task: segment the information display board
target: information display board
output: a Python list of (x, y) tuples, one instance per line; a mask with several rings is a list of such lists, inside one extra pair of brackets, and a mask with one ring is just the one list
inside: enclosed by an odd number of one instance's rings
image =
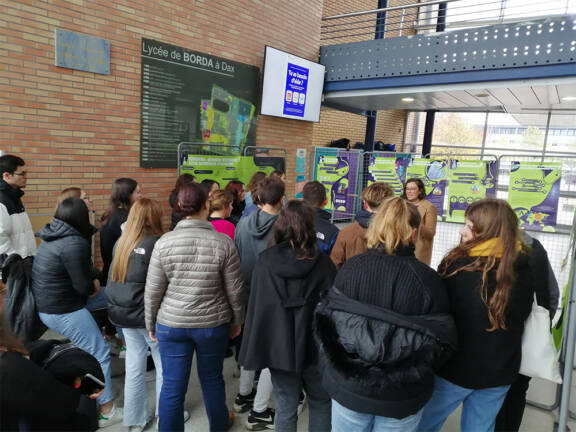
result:
[(436, 208), (439, 220), (444, 215), (444, 200), (446, 192), (446, 188), (448, 175), (448, 161), (440, 159), (414, 158), (410, 160), (406, 170), (406, 180), (413, 178), (417, 178), (421, 179), (425, 186), (426, 192), (426, 199), (432, 203)]
[(512, 162), (509, 181), (508, 196), (508, 201), (520, 220), (521, 226), (527, 230), (554, 232), (556, 227), (560, 190), (562, 163)]
[(348, 218), (356, 212), (356, 190), (357, 184), (360, 153), (341, 150), (325, 150), (316, 152), (315, 169), (315, 179), (323, 184), (327, 191), (328, 202), (325, 208), (334, 212), (334, 218)]
[(385, 182), (393, 188), (396, 196), (401, 196), (403, 192), (403, 186), (406, 179), (406, 168), (411, 163), (412, 155), (408, 154), (396, 154), (388, 156), (380, 156), (371, 154), (369, 156), (366, 187), (375, 182)]
[(275, 170), (280, 170), (284, 171), (285, 162), (283, 158), (279, 157), (230, 156), (206, 155), (200, 155), (190, 154), (185, 157), (180, 167), (180, 174), (187, 173), (194, 175), (199, 183), (205, 179), (217, 180), (223, 189), (229, 181), (236, 180), (242, 181), (244, 184), (248, 184), (253, 174), (258, 171), (262, 171), (269, 174)]
[(446, 220), (452, 222), (464, 222), (465, 219), (464, 214), (468, 206), (474, 202), (489, 197), (496, 197), (497, 161), (473, 160), (459, 160), (451, 159), (450, 164), (448, 194), (448, 212)]
[(245, 64), (148, 39), (142, 39), (141, 106), (141, 150), (140, 159), (142, 167), (175, 167), (177, 163), (177, 147), (180, 142), (206, 142), (206, 151), (210, 151), (210, 143), (219, 144), (222, 148), (226, 148), (229, 155), (240, 155), (245, 145), (255, 145), (255, 116), (259, 90), (259, 67)]

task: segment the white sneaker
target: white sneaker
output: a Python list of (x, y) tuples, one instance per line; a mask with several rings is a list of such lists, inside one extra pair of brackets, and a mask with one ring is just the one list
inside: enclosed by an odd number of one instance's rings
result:
[(123, 415), (123, 409), (118, 407), (114, 404), (110, 412), (106, 414), (99, 412), (99, 416), (98, 421), (99, 428), (105, 428), (122, 421)]
[(145, 428), (145, 426), (133, 425), (135, 426), (130, 426), (128, 429), (129, 432), (143, 432)]

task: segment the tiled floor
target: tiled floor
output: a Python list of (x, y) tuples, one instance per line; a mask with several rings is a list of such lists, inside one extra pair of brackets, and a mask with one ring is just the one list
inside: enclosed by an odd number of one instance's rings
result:
[[(208, 423), (196, 374), (194, 364), (187, 395), (185, 407), (191, 412), (191, 418), (186, 424), (184, 429), (188, 432), (208, 431)], [(557, 414), (527, 406), (521, 429), (522, 432), (552, 432), (554, 428), (554, 423)], [(533, 380), (529, 393), (529, 399), (549, 404), (553, 402), (555, 389), (553, 385), (543, 381)], [(228, 405), (231, 407), (238, 388), (238, 379), (233, 377), (233, 372), (235, 368), (235, 363), (233, 359), (225, 359), (224, 375), (226, 383)], [(460, 431), (459, 422), (460, 411), (459, 410), (449, 417), (442, 432), (455, 432)], [(114, 387), (118, 395), (118, 400), (121, 405), (123, 399), (122, 392), (124, 375), (114, 377)], [(243, 422), (247, 414), (236, 415), (235, 423), (231, 431), (246, 431)], [(305, 409), (299, 419), (298, 431), (307, 431), (308, 410)], [(123, 369), (123, 361), (117, 358), (113, 358), (113, 371), (120, 374)], [(108, 432), (122, 432), (126, 430), (120, 423), (101, 430)], [(153, 410), (153, 402), (154, 382), (148, 383), (150, 410)], [(573, 391), (574, 395), (573, 409), (576, 413), (576, 392)], [(576, 423), (569, 424), (572, 430), (576, 430)], [(153, 425), (149, 425), (146, 431), (154, 431)]]

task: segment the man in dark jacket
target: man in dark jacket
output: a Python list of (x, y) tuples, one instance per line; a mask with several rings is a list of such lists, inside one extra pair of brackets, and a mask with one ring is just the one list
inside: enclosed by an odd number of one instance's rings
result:
[(327, 197), (326, 190), (323, 184), (317, 181), (307, 182), (302, 191), (304, 201), (315, 210), (315, 218), (316, 230), (317, 246), (320, 251), (330, 256), (330, 254), (338, 236), (339, 230), (335, 225), (330, 222), (331, 218), (331, 214), (324, 210), (327, 203)]
[[(250, 288), (253, 270), (261, 252), (268, 248), (272, 233), (272, 229), (282, 207), (285, 190), (285, 185), (278, 177), (268, 177), (261, 181), (257, 187), (256, 193), (260, 202), (258, 210), (241, 219), (236, 228), (235, 235), (235, 241), (240, 257), (247, 303), (249, 300)], [(234, 407), (235, 412), (244, 412), (252, 408), (247, 420), (252, 430), (258, 430), (274, 427), (274, 418), (273, 411), (267, 406), (273, 389), (269, 369), (262, 371), (258, 385), (257, 393), (253, 391), (254, 371), (249, 371), (242, 368), (240, 375), (239, 392), (235, 400)], [(262, 402), (258, 404), (253, 404), (255, 399)], [(236, 350), (241, 349), (237, 344)]]
[(26, 187), (27, 179), (27, 172), (24, 160), (17, 156), (13, 155), (0, 156), (0, 254), (4, 253), (8, 255), (15, 253), (19, 254), (23, 258), (34, 255), (36, 248), (36, 244), (31, 223), (22, 203), (21, 198), (24, 194), (22, 189)]

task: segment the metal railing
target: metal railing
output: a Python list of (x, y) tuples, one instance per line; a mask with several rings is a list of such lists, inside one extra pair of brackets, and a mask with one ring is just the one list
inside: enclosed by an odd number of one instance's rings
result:
[(382, 33), (384, 38), (407, 36), (419, 33), (436, 32), (439, 19), (444, 23), (446, 31), (457, 29), (470, 28), (507, 23), (529, 21), (535, 18), (553, 17), (571, 14), (576, 14), (576, 0), (549, 0), (544, 8), (539, 0), (514, 1), (504, 0), (482, 0), (478, 1), (464, 0), (435, 0), (419, 3), (327, 16), (322, 19), (321, 34), (321, 44), (326, 45), (362, 41), (374, 39), (376, 25), (384, 26)]

